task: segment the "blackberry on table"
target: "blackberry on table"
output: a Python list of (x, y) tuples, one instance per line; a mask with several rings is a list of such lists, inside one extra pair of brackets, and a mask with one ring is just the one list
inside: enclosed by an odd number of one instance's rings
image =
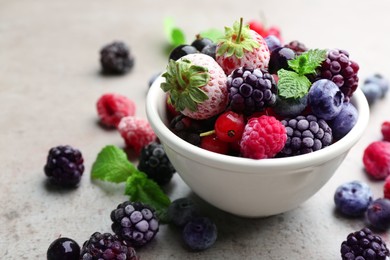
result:
[(84, 171), (84, 161), (82, 155), (80, 151), (68, 145), (63, 146), (59, 146), (51, 148), (47, 157), (47, 162), (44, 167), (44, 171), (46, 175), (49, 179), (50, 183), (61, 186), (68, 186), (66, 187), (76, 186), (80, 182), (82, 175)]
[(107, 233), (102, 233), (96, 232), (91, 235), (90, 239), (84, 242), (81, 252), (80, 259), (83, 260), (98, 260), (107, 259), (117, 260), (121, 259), (130, 260), (137, 260), (139, 259), (136, 254), (136, 252), (133, 247), (118, 238), (118, 236)]
[(138, 169), (146, 174), (149, 178), (153, 180), (160, 185), (164, 185), (168, 183), (171, 179), (176, 170), (174, 168), (166, 154), (162, 144), (157, 143), (153, 142), (143, 148), (139, 160)]
[(285, 126), (287, 134), (287, 140), (285, 146), (279, 154), (279, 156), (291, 156), (309, 153), (319, 150), (331, 144), (333, 139), (332, 131), (328, 124), (323, 119), (319, 119), (313, 115), (301, 116), (301, 115), (291, 119), (285, 119), (280, 122)]
[(114, 233), (127, 242), (133, 246), (140, 247), (150, 242), (154, 238), (156, 234), (159, 230), (159, 222), (153, 209), (145, 204), (138, 202), (133, 202), (127, 201), (118, 205), (116, 209), (112, 211), (110, 217), (113, 222), (111, 227)]
[(390, 255), (387, 247), (385, 243), (380, 236), (374, 235), (371, 230), (367, 228), (363, 228), (362, 230), (351, 233), (348, 235), (346, 240), (342, 242), (340, 252), (343, 260), (352, 260), (356, 259), (363, 260), (367, 259), (384, 260)]
[(100, 61), (103, 71), (104, 72), (110, 74), (121, 74), (125, 73), (131, 69), (134, 65), (134, 59), (130, 52), (128, 46), (124, 42), (116, 41), (103, 47), (100, 52)]
[(264, 70), (242, 67), (233, 71), (232, 74), (228, 77), (227, 84), (229, 94), (230, 106), (233, 111), (238, 113), (242, 113), (246, 115), (250, 115), (255, 112), (263, 111), (266, 107), (271, 106), (276, 103), (276, 97), (277, 89), (275, 81), (271, 74)]

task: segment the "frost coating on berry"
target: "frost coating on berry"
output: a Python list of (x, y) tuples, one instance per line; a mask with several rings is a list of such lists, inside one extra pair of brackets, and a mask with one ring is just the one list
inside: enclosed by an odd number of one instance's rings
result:
[(348, 102), (344, 102), (342, 106), (342, 108), (339, 114), (332, 120), (329, 123), (332, 129), (332, 133), (334, 138), (336, 139), (340, 139), (350, 132), (350, 131), (355, 125), (358, 119), (358, 112), (357, 110), (352, 103)]
[(97, 108), (98, 115), (101, 121), (101, 123), (109, 127), (116, 127), (122, 118), (126, 116), (135, 116), (136, 107), (134, 102), (126, 97), (122, 95), (110, 93), (108, 93), (101, 96), (97, 102), (96, 106)]
[(217, 228), (215, 224), (209, 219), (205, 217), (200, 217), (191, 220), (186, 224), (184, 228), (182, 233), (184, 242), (189, 248), (193, 250), (198, 251), (204, 250), (210, 248), (215, 242), (217, 238)]
[(130, 54), (129, 47), (123, 42), (117, 41), (103, 47), (100, 52), (100, 61), (103, 71), (103, 72), (111, 74), (122, 74), (127, 72), (133, 67), (134, 63), (134, 58)]
[(242, 156), (247, 158), (258, 159), (272, 158), (278, 153), (282, 150), (287, 140), (286, 129), (283, 124), (274, 117), (264, 115), (257, 118), (256, 117), (250, 118), (245, 127), (244, 132), (240, 144), (240, 151)]
[(364, 166), (367, 174), (373, 178), (379, 180), (383, 180), (390, 175), (390, 142), (382, 141), (377, 141), (372, 143), (364, 149), (363, 162)]
[(142, 148), (152, 142), (156, 140), (156, 136), (152, 128), (147, 120), (130, 116), (126, 117), (123, 117), (119, 123), (117, 128), (121, 135), (125, 141), (126, 145), (130, 148), (134, 149), (135, 153), (138, 154), (140, 153)]

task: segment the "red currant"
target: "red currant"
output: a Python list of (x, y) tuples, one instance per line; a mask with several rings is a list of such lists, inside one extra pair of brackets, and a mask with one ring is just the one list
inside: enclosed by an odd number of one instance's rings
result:
[(200, 147), (206, 150), (222, 154), (227, 154), (229, 150), (229, 144), (221, 140), (214, 134), (210, 135), (209, 135), (201, 137), (201, 140)]
[(238, 114), (232, 111), (227, 111), (219, 116), (216, 121), (214, 126), (216, 135), (219, 139), (225, 142), (233, 142), (238, 141), (241, 139), (245, 126), (244, 117), (242, 114)]
[(383, 136), (383, 140), (386, 141), (390, 141), (390, 121), (386, 121), (382, 123), (381, 127), (381, 131)]

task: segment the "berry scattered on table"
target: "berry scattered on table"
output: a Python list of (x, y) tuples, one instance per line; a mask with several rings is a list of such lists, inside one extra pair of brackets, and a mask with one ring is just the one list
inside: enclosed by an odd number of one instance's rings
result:
[(126, 116), (135, 116), (136, 106), (134, 102), (125, 96), (118, 94), (108, 93), (101, 96), (98, 100), (96, 105), (97, 109), (98, 115), (102, 124), (108, 127), (116, 127), (119, 123), (122, 118)]
[(166, 154), (162, 144), (157, 143), (153, 142), (144, 147), (141, 152), (139, 159), (138, 169), (146, 174), (149, 178), (153, 180), (160, 185), (164, 185), (170, 182), (173, 175), (176, 171)]
[(72, 239), (65, 237), (60, 237), (52, 242), (49, 247), (47, 251), (47, 260), (79, 260), (80, 256), (80, 247), (77, 242)]
[(364, 183), (360, 181), (352, 181), (343, 184), (338, 187), (335, 192), (334, 196), (334, 200), (337, 210), (346, 216), (355, 217), (363, 216), (372, 200), (373, 196), (372, 192), (368, 184)]
[(129, 244), (133, 246), (139, 247), (143, 246), (151, 241), (159, 230), (159, 222), (155, 214), (154, 209), (142, 203), (138, 202), (133, 202), (127, 201), (118, 205), (116, 209), (112, 211), (110, 217), (113, 222), (111, 227), (113, 231), (117, 236), (125, 241)]
[(279, 154), (279, 156), (285, 157), (286, 156), (292, 156), (309, 153), (319, 150), (331, 144), (333, 139), (332, 130), (324, 119), (319, 119), (313, 115), (308, 115), (306, 116), (298, 116), (294, 118), (290, 119), (286, 119), (281, 121), (286, 130), (287, 136), (286, 144), (285, 145)]
[(331, 126), (332, 130), (333, 137), (337, 140), (338, 140), (345, 136), (355, 125), (358, 119), (358, 112), (354, 105), (349, 102), (345, 102), (342, 104), (342, 108), (340, 112), (335, 118), (330, 121), (329, 125)]
[(79, 150), (68, 145), (63, 146), (61, 145), (50, 149), (47, 157), (47, 161), (44, 167), (44, 171), (49, 180), (50, 183), (61, 186), (68, 187), (73, 187), (78, 185), (81, 179), (82, 175), (84, 171), (83, 156)]
[(284, 47), (286, 47), (292, 50), (293, 50), (296, 55), (300, 55), (305, 52), (309, 50), (306, 46), (306, 45), (299, 41), (295, 40), (284, 45)]
[(215, 133), (217, 137), (221, 140), (225, 142), (235, 142), (240, 141), (245, 127), (244, 117), (242, 114), (238, 114), (232, 111), (228, 111), (223, 113), (219, 116), (215, 122)]
[(346, 240), (342, 242), (340, 252), (343, 260), (363, 260), (370, 259), (381, 260), (385, 260), (388, 255), (389, 257), (389, 251), (385, 243), (380, 236), (374, 235), (371, 230), (367, 228), (362, 228), (364, 229), (349, 234), (346, 239)]
[(365, 83), (361, 88), (362, 91), (366, 98), (368, 103), (370, 106), (374, 104), (380, 98), (382, 94), (382, 90), (381, 90), (380, 86), (374, 83), (368, 82), (370, 83)]
[(276, 74), (278, 70), (283, 69), (288, 69), (288, 61), (294, 59), (296, 55), (294, 51), (289, 48), (285, 47), (280, 47), (274, 50), (273, 50), (270, 56), (269, 64), (268, 67), (268, 71), (273, 74)]
[(191, 249), (197, 251), (205, 250), (211, 247), (215, 242), (217, 238), (217, 228), (215, 224), (208, 218), (204, 217), (198, 217), (200, 218), (195, 218), (191, 220), (185, 225), (182, 233), (183, 239), (186, 245)]
[(148, 121), (142, 118), (132, 117), (133, 116), (128, 116), (122, 118), (117, 127), (119, 132), (123, 138), (125, 142), (127, 147), (132, 148), (137, 155), (139, 155), (143, 147), (156, 140), (156, 135), (153, 130)]
[(389, 80), (382, 75), (377, 73), (369, 76), (364, 80), (363, 85), (371, 83), (376, 85), (379, 86), (380, 92), (380, 98), (381, 98), (385, 97), (389, 89), (389, 84), (390, 84)]
[(184, 56), (188, 55), (189, 54), (193, 54), (198, 53), (198, 51), (194, 46), (186, 44), (182, 44), (174, 48), (171, 52), (169, 56), (169, 60), (173, 60), (175, 61), (179, 59)]
[(370, 144), (365, 148), (363, 156), (363, 163), (367, 174), (374, 179), (379, 180), (383, 180), (390, 175), (390, 142), (382, 141), (375, 141)]
[(118, 259), (134, 260), (138, 260), (135, 249), (124, 241), (119, 239), (118, 236), (109, 233), (105, 233), (95, 232), (88, 240), (84, 242), (81, 252), (80, 259), (85, 260)]
[(372, 228), (380, 231), (384, 231), (390, 228), (390, 200), (385, 198), (381, 198), (374, 200), (369, 206), (366, 212), (366, 218), (368, 223)]
[(198, 210), (194, 202), (190, 199), (186, 197), (185, 197), (174, 200), (168, 208), (168, 209), (167, 213), (170, 220), (173, 224), (179, 227), (183, 227), (191, 220), (199, 216)]
[(389, 199), (390, 199), (390, 177), (388, 177), (390, 176), (386, 177), (384, 184), (383, 189), (384, 198)]
[(390, 142), (390, 121), (384, 121), (381, 125), (381, 131), (383, 138), (384, 141), (386, 141)]
[(130, 52), (128, 46), (124, 42), (116, 41), (103, 47), (100, 52), (100, 62), (104, 73), (111, 74), (123, 74), (129, 71), (133, 67), (134, 63), (134, 59)]
[(274, 117), (264, 115), (257, 118), (256, 117), (249, 119), (245, 127), (243, 135), (240, 144), (240, 150), (243, 157), (256, 159), (271, 158), (273, 157), (282, 150), (286, 143), (287, 138), (286, 129), (284, 125), (278, 120)]

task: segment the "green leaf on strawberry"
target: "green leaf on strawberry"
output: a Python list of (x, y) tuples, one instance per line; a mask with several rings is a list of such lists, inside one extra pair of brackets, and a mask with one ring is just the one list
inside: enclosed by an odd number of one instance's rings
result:
[(289, 71), (284, 69), (280, 69), (278, 72), (278, 78), (279, 76), (278, 85), (278, 95), (283, 98), (293, 98), (295, 99), (300, 98), (306, 95), (311, 85), (311, 83), (306, 76), (302, 75), (300, 75), (297, 73), (293, 71)]

